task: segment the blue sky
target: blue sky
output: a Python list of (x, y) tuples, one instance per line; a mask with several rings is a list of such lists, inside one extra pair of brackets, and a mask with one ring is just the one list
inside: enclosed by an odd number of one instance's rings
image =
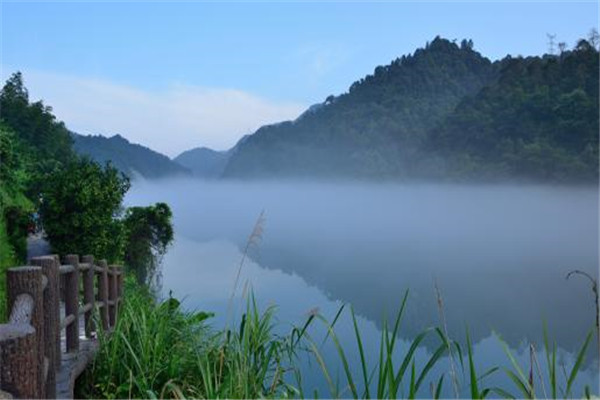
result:
[(2, 1), (1, 62), (3, 79), (14, 70), (22, 70), (33, 98), (43, 98), (72, 129), (82, 132), (109, 135), (117, 133), (171, 155), (190, 147), (204, 145), (223, 149), (232, 145), (241, 136), (263, 124), (294, 117), (310, 104), (322, 101), (327, 95), (343, 93), (352, 82), (397, 57), (412, 52), (437, 35), (453, 39), (472, 38), (477, 50), (494, 60), (503, 56), (541, 54), (547, 50), (546, 32), (556, 34), (556, 40), (572, 45), (598, 23), (598, 2), (450, 2), (201, 2), (30, 2)]

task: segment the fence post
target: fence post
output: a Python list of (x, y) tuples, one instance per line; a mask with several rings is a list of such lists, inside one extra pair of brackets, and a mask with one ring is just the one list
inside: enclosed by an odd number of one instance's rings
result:
[(65, 258), (66, 262), (74, 267), (73, 271), (64, 275), (66, 276), (65, 289), (65, 315), (74, 315), (74, 321), (66, 327), (66, 352), (75, 352), (79, 350), (79, 255), (67, 255)]
[(30, 324), (2, 324), (0, 328), (0, 390), (5, 391), (9, 393), (16, 398), (36, 398), (40, 397), (39, 393), (38, 374), (39, 372), (36, 348), (36, 331)]
[(47, 286), (43, 293), (44, 323), (44, 339), (45, 355), (49, 361), (45, 387), (45, 393), (47, 398), (56, 398), (56, 372), (60, 365), (61, 360), (60, 337), (60, 311), (58, 287), (59, 287), (59, 276), (58, 265), (53, 256), (44, 256), (30, 259), (33, 265), (41, 267), (43, 273), (47, 279)]
[(99, 301), (103, 302), (103, 306), (100, 310), (100, 315), (102, 323), (102, 327), (104, 331), (109, 331), (108, 299), (108, 268), (106, 260), (101, 260), (97, 263), (101, 269), (99, 277), (98, 296)]
[[(31, 326), (35, 329), (35, 339), (32, 347), (19, 349), (24, 352), (35, 352), (35, 356), (37, 368), (34, 368), (35, 372), (35, 382), (30, 383), (35, 387), (35, 392), (33, 397), (44, 397), (44, 358), (44, 319), (43, 300), (42, 269), (39, 267), (27, 266), (27, 267), (8, 268), (6, 277), (7, 297), (7, 304), (9, 308), (9, 315), (18, 296), (24, 294), (31, 296), (33, 303), (33, 309), (30, 321)], [(1, 363), (4, 364), (4, 358)]]
[(94, 257), (91, 255), (86, 255), (82, 257), (82, 263), (89, 263), (89, 268), (84, 274), (83, 278), (84, 300), (84, 304), (91, 304), (91, 309), (85, 313), (84, 317), (85, 329), (85, 334), (88, 338), (92, 337), (92, 333), (95, 329), (92, 317), (92, 312), (94, 309), (95, 304), (94, 291), (94, 278), (95, 274), (94, 261)]

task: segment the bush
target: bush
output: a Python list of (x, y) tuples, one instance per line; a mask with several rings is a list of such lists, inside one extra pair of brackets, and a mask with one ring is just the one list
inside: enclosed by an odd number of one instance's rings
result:
[(296, 329), (290, 336), (279, 337), (272, 332), (274, 311), (272, 307), (260, 314), (255, 303), (251, 301), (238, 331), (225, 330), (214, 333), (204, 321), (212, 315), (202, 312), (184, 312), (178, 300), (170, 298), (162, 302), (155, 301), (147, 289), (134, 283), (130, 279), (116, 326), (110, 336), (100, 334), (100, 349), (91, 365), (77, 382), (76, 397), (84, 398), (244, 398), (282, 397), (291, 393), (283, 377), (292, 370), (290, 362), (294, 346), (300, 340)]
[(44, 185), (41, 201), (41, 212), (47, 236), (54, 252), (61, 254), (92, 254), (99, 258), (106, 258), (110, 263), (122, 259), (124, 238), (124, 229), (118, 218), (122, 213), (122, 200), (130, 185), (129, 179), (110, 165), (103, 167), (86, 158), (79, 158), (70, 162), (62, 169), (50, 175)]
[(151, 285), (157, 276), (157, 268), (161, 258), (165, 253), (169, 245), (173, 240), (172, 213), (168, 205), (164, 203), (158, 203), (153, 206), (143, 207), (131, 207), (126, 212), (124, 223), (126, 235), (125, 244), (125, 263), (135, 274), (139, 284), (146, 284)]

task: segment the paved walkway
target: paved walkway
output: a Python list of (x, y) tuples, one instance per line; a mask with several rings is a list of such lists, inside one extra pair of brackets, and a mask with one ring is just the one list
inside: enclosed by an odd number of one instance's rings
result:
[(50, 254), (50, 246), (48, 242), (43, 238), (43, 233), (36, 233), (28, 236), (27, 241), (27, 260), (31, 259), (33, 257), (44, 256)]
[[(69, 399), (73, 398), (73, 389), (75, 380), (83, 371), (88, 364), (93, 358), (98, 348), (98, 342), (96, 338), (85, 338), (84, 319), (79, 317), (80, 345), (78, 353), (66, 353), (66, 338), (64, 329), (61, 330), (61, 366), (56, 375), (56, 398), (61, 399)], [(51, 249), (49, 244), (44, 238), (42, 233), (38, 233), (33, 235), (29, 235), (27, 239), (27, 258), (28, 260), (34, 257), (43, 256), (51, 254)], [(60, 303), (60, 313), (61, 319), (65, 317), (64, 302)]]

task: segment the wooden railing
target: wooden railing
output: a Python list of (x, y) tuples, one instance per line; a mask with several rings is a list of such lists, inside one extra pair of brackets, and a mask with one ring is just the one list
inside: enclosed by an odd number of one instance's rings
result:
[[(6, 275), (8, 323), (0, 325), (0, 397), (27, 398), (59, 398), (72, 397), (75, 380), (92, 358), (97, 349), (97, 334), (99, 329), (109, 333), (116, 322), (123, 289), (123, 277), (122, 268), (118, 266), (108, 266), (104, 259), (94, 263), (93, 256), (85, 256), (80, 260), (78, 255), (66, 255), (64, 265), (60, 264), (58, 255), (31, 258), (29, 266), (10, 268)], [(97, 310), (100, 327), (95, 326), (94, 310)]]

